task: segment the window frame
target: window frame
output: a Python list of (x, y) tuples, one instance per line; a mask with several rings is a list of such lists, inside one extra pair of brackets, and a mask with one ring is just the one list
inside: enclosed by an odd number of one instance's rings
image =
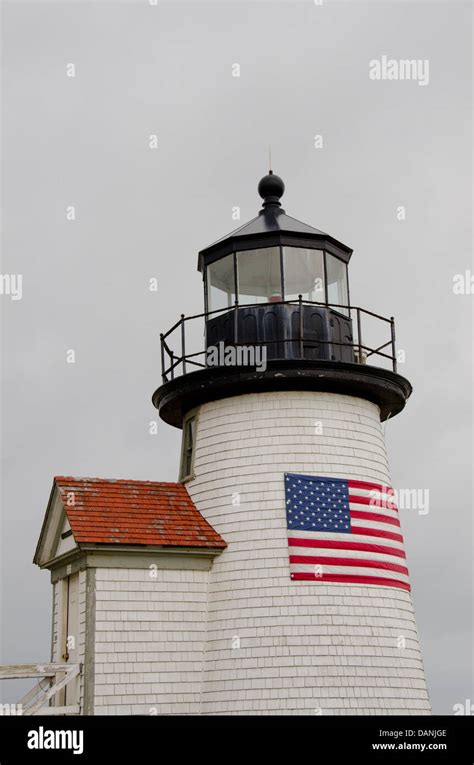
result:
[[(326, 268), (326, 251), (319, 247), (302, 247), (295, 245), (281, 245), (281, 267), (283, 275), (283, 297), (284, 301), (291, 300), (295, 303), (299, 298), (288, 298), (286, 290), (285, 278), (286, 276), (286, 257), (285, 249), (307, 251), (311, 250), (320, 254), (321, 258), (322, 271), (323, 287), (322, 294), (323, 292), (324, 301), (311, 301), (317, 304), (327, 303)], [(303, 297), (303, 302), (309, 302)], [(288, 254), (290, 259), (292, 256)]]
[[(227, 310), (231, 310), (238, 301), (237, 289), (238, 281), (237, 283), (236, 260), (236, 252), (232, 253), (229, 253), (207, 265), (205, 268), (203, 276), (204, 282), (205, 313), (214, 312), (216, 313), (220, 312), (222, 313)], [(209, 270), (215, 263), (223, 261), (227, 257), (232, 258), (233, 270), (233, 293), (236, 299), (233, 305), (219, 309), (212, 309), (211, 304), (211, 290), (213, 285), (211, 285), (209, 277)]]
[(351, 313), (348, 268), (348, 263), (333, 253), (326, 250), (324, 250), (324, 268), (325, 290), (325, 295), (326, 305), (331, 305), (329, 302), (329, 290), (327, 260), (328, 255), (342, 263), (345, 268), (344, 272), (345, 274), (345, 284), (347, 296), (347, 306), (346, 306), (347, 312), (339, 308), (333, 308), (333, 310), (350, 319)]
[[(283, 258), (283, 245), (266, 245), (265, 247), (261, 247), (235, 250), (234, 255), (235, 285), (236, 304), (240, 306), (239, 277), (239, 255), (246, 253), (265, 250), (265, 249), (278, 250), (278, 251), (280, 286), (282, 299), (284, 300), (284, 281)], [(249, 303), (243, 303), (243, 305), (247, 305)], [(265, 304), (264, 300), (261, 304)]]
[[(191, 409), (185, 416), (183, 420), (181, 448), (179, 478), (179, 482), (184, 483), (195, 478), (194, 469), (194, 463), (196, 440), (196, 436), (198, 421), (198, 409)], [(189, 445), (188, 431), (188, 427), (194, 420), (194, 439), (191, 445)], [(187, 455), (190, 450), (189, 470), (185, 472), (188, 461)]]

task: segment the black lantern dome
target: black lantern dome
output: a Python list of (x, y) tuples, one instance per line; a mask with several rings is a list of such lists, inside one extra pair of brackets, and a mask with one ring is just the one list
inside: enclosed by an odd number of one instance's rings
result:
[[(258, 183), (258, 192), (264, 203), (256, 217), (199, 252), (198, 267), (204, 281), (204, 314), (193, 318), (204, 320), (205, 347), (193, 353), (188, 347), (185, 317), (162, 337), (163, 385), (155, 392), (153, 400), (165, 420), (179, 427), (186, 410), (202, 401), (259, 390), (292, 389), (329, 390), (369, 398), (380, 406), (382, 418), (392, 416), (402, 409), (411, 390), (409, 382), (396, 373), (394, 321), (350, 304), (348, 268), (353, 249), (331, 236), (286, 214), (280, 202), (285, 190), (284, 181), (271, 171)], [(252, 350), (265, 351), (265, 367), (249, 364), (230, 362), (231, 353), (210, 365), (210, 350), (248, 349), (247, 359), (252, 359)], [(362, 317), (368, 315), (386, 324), (387, 341), (371, 346), (363, 336)], [(175, 352), (170, 346), (170, 335), (179, 331), (182, 347)]]
[[(255, 218), (200, 252), (198, 266), (203, 275), (205, 291), (205, 311), (208, 315), (207, 336), (210, 343), (235, 343), (236, 332), (240, 342), (265, 343), (268, 359), (301, 357), (300, 348), (290, 341), (295, 323), (299, 323), (300, 313), (306, 340), (319, 338), (320, 342), (305, 348), (304, 358), (353, 361), (347, 266), (353, 250), (323, 232), (287, 215), (281, 207), (280, 199), (286, 187), (279, 176), (270, 173), (259, 181), (258, 190), (264, 205)], [(239, 306), (235, 329), (225, 310)], [(330, 343), (332, 336), (336, 342), (347, 341), (347, 345)]]

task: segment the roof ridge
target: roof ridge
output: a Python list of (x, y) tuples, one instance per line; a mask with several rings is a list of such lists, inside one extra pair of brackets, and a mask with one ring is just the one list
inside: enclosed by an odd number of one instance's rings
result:
[(62, 475), (60, 476), (54, 476), (53, 480), (56, 482), (64, 481), (73, 482), (98, 482), (116, 484), (127, 484), (150, 485), (158, 485), (184, 487), (184, 484), (178, 481), (173, 482), (169, 481), (156, 481), (136, 479), (119, 479), (99, 477), (89, 477), (85, 476), (81, 477), (67, 476)]

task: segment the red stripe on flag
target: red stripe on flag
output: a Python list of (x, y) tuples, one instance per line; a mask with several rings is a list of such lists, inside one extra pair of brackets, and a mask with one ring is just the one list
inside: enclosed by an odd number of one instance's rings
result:
[(293, 555), (289, 555), (290, 564), (322, 565), (351, 566), (361, 568), (373, 568), (384, 569), (401, 573), (407, 576), (409, 572), (407, 568), (398, 564), (381, 561), (332, 557)]
[(401, 543), (405, 542), (402, 535), (386, 531), (361, 527), (352, 526), (352, 533), (357, 534), (369, 536), (373, 536), (400, 542)]
[(394, 587), (410, 591), (410, 585), (399, 580), (385, 578), (366, 576), (334, 575), (330, 574), (316, 577), (310, 573), (291, 573), (291, 580), (301, 580), (317, 582), (345, 582), (359, 584), (369, 584)]
[(400, 523), (399, 520), (391, 518), (382, 514), (372, 513), (367, 512), (363, 511), (353, 511), (351, 508), (350, 513), (351, 519), (355, 518), (363, 520), (376, 521), (394, 525), (400, 527)]
[(320, 540), (304, 538), (289, 538), (289, 545), (296, 547), (323, 548), (340, 549), (355, 550), (378, 553), (393, 555), (402, 558), (406, 558), (404, 551), (395, 548), (379, 545), (355, 542), (350, 542), (327, 540)]

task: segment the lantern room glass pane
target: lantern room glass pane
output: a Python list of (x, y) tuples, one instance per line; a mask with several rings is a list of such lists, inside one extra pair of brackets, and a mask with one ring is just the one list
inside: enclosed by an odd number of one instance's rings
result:
[[(328, 289), (328, 303), (348, 306), (348, 291), (347, 268), (347, 264), (338, 258), (326, 252), (326, 266)], [(337, 308), (338, 311), (347, 315), (349, 313), (348, 308)]]
[(280, 302), (282, 298), (280, 255), (279, 247), (270, 247), (245, 251), (237, 253), (238, 291), (239, 304), (246, 304), (276, 302)]
[(207, 276), (209, 311), (213, 311), (233, 307), (236, 299), (234, 279), (234, 270), (233, 255), (229, 255), (207, 266)]
[(285, 300), (298, 300), (300, 293), (303, 300), (318, 302), (325, 302), (324, 277), (323, 254), (321, 250), (292, 247), (284, 247), (284, 270)]

